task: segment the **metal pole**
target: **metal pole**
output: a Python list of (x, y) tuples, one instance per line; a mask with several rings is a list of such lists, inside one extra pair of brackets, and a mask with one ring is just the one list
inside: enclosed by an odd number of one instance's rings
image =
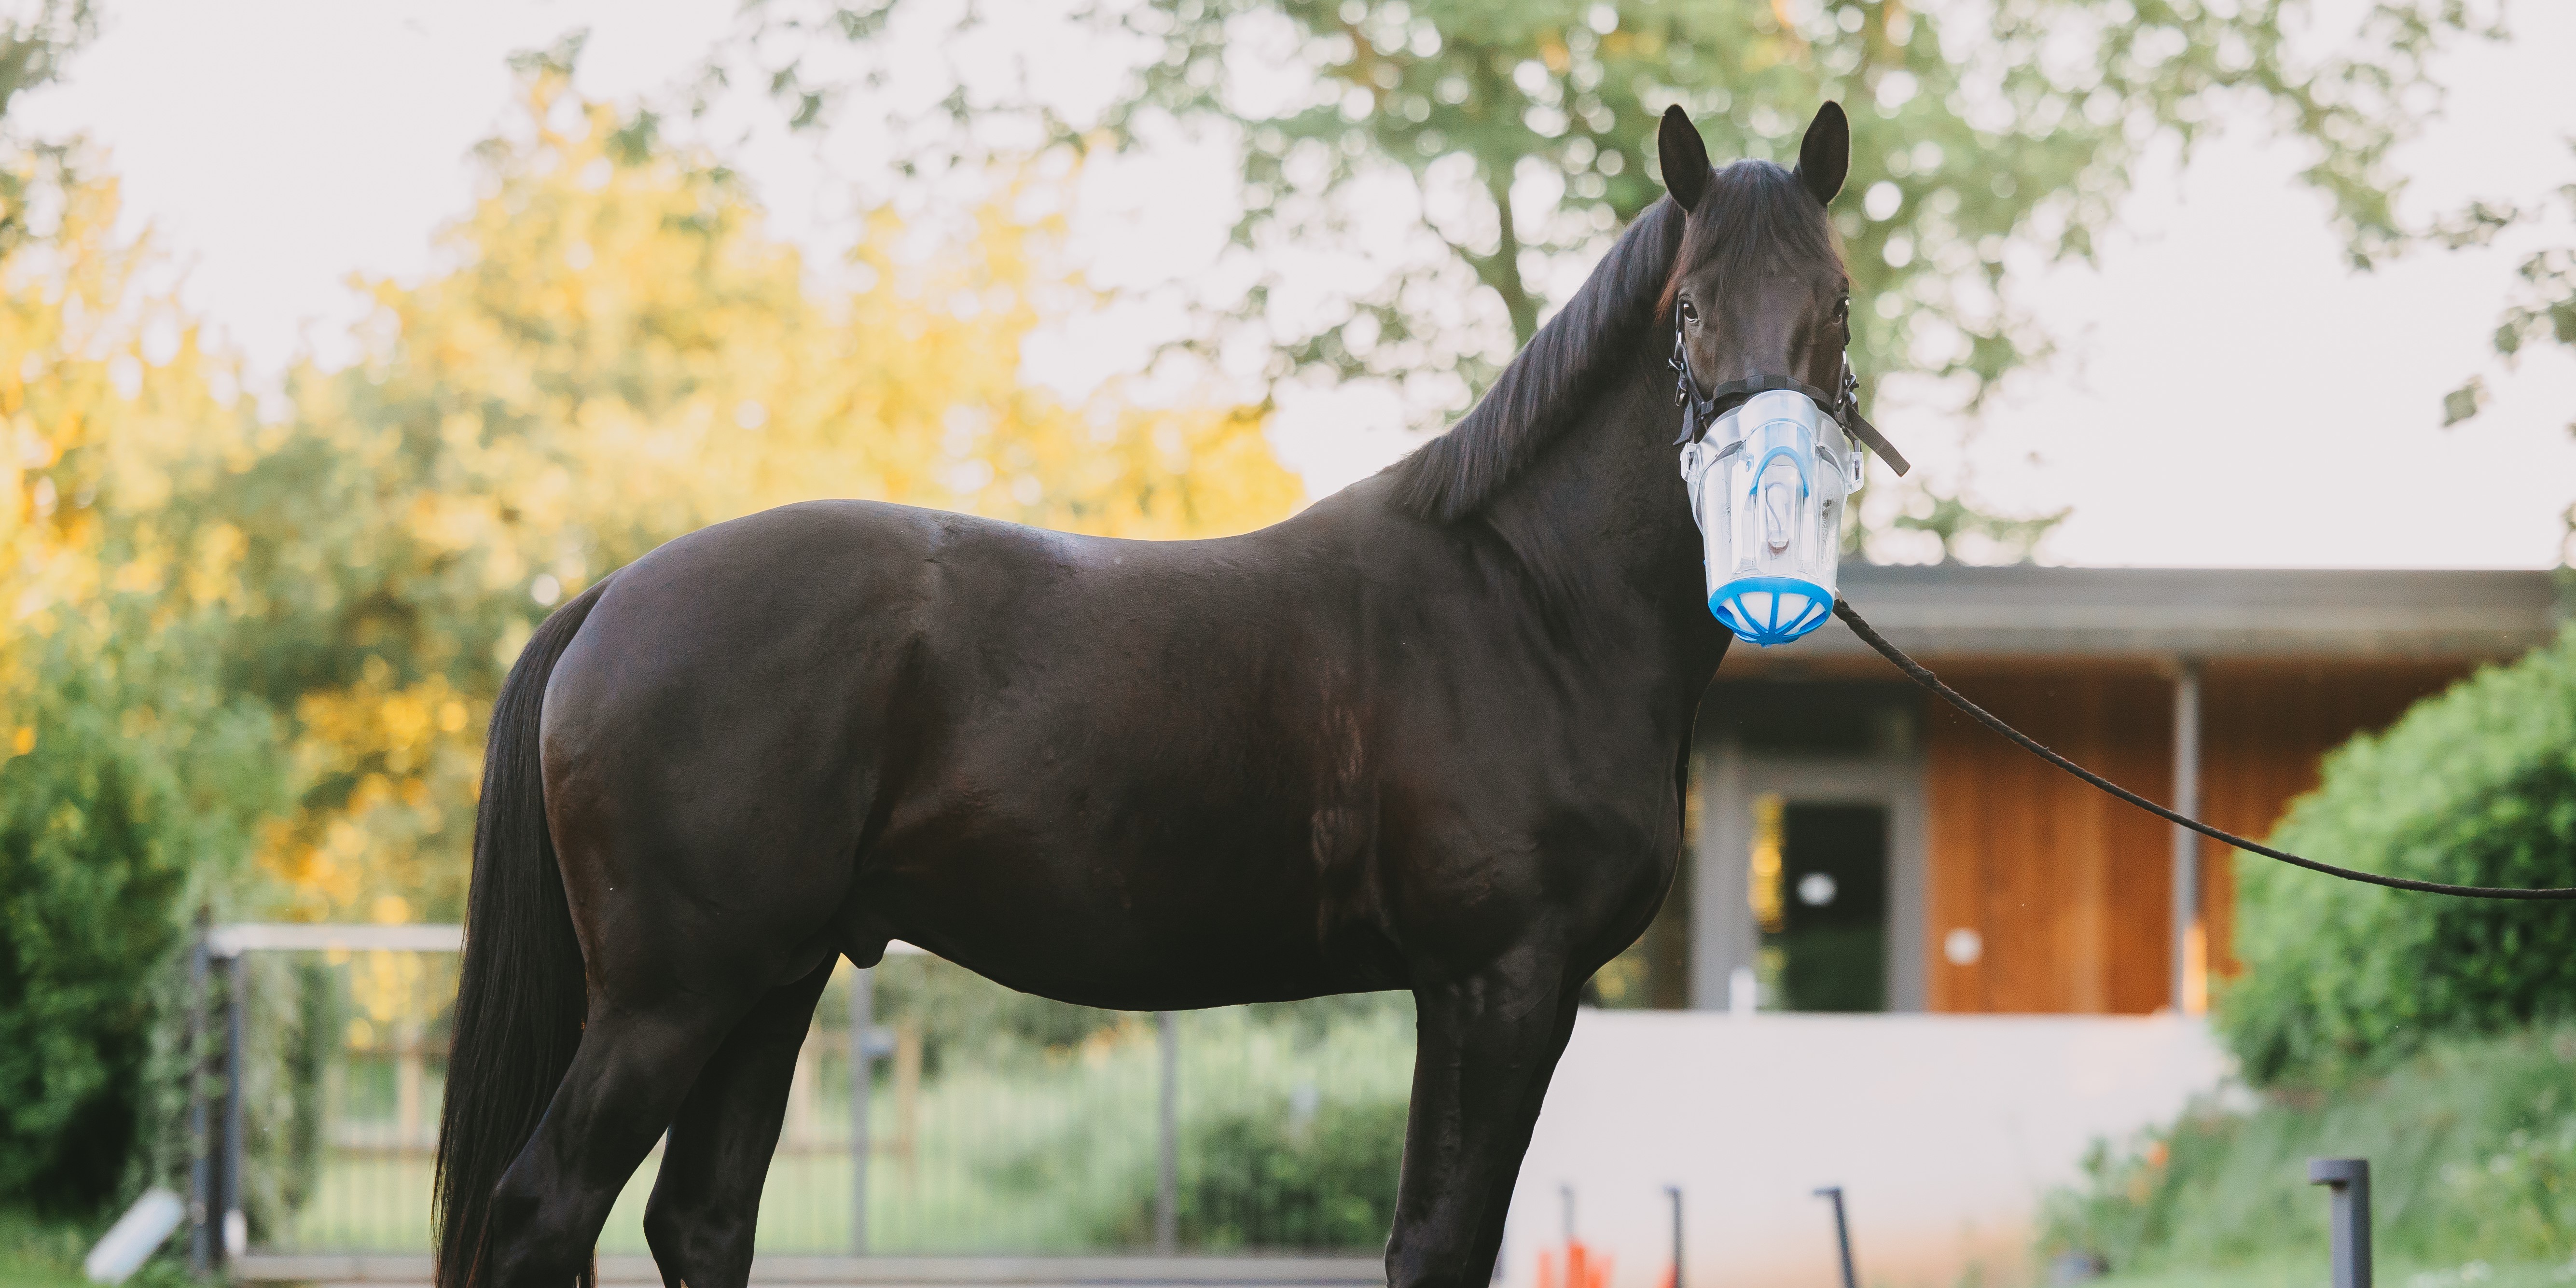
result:
[(851, 1073), (850, 1107), (853, 1190), (851, 1253), (860, 1257), (868, 1254), (868, 1209), (871, 1144), (869, 1114), (872, 1086), (872, 1055), (869, 1032), (873, 1026), (873, 985), (871, 969), (859, 968), (854, 971), (849, 1009), (848, 1057)]
[[(2171, 836), (2172, 934), (2170, 993), (2171, 1008), (2178, 1014), (2198, 1013), (2204, 999), (2194, 996), (2190, 986), (2194, 965), (2194, 946), (2206, 944), (2196, 934), (2199, 928), (2199, 835), (2177, 824)], [(2188, 657), (2179, 661), (2174, 678), (2173, 779), (2173, 809), (2186, 816), (2197, 817), (2200, 809), (2201, 743), (2200, 666)]]
[(246, 1012), (248, 985), (247, 956), (238, 952), (227, 959), (225, 1094), (220, 1191), (222, 1212), (218, 1264), (226, 1264), (246, 1250), (247, 1230), (242, 1181), (242, 1168), (245, 1140), (245, 1088), (244, 1084)]
[(1672, 1276), (1670, 1288), (1685, 1288), (1684, 1265), (1682, 1192), (1679, 1187), (1667, 1185), (1665, 1190), (1670, 1200), (1672, 1219), (1672, 1249), (1671, 1254)]
[(1837, 1185), (1816, 1190), (1814, 1196), (1829, 1198), (1833, 1206), (1843, 1288), (1857, 1288), (1855, 1268), (1847, 1222), (1843, 1189)]
[(1562, 1210), (1562, 1231), (1564, 1243), (1569, 1245), (1576, 1241), (1576, 1193), (1574, 1187), (1569, 1184), (1560, 1184), (1560, 1191)]
[(189, 1166), (189, 1220), (188, 1272), (192, 1278), (204, 1278), (212, 1268), (211, 1214), (213, 1207), (211, 1160), (208, 1138), (208, 1116), (205, 1091), (209, 949), (202, 917), (199, 932), (189, 956), (188, 1007), (183, 1049), (187, 1111), (187, 1142)]
[(1177, 1019), (1174, 1011), (1157, 1012), (1157, 1037), (1160, 1060), (1160, 1080), (1158, 1114), (1158, 1174), (1155, 1217), (1155, 1248), (1162, 1254), (1176, 1253), (1178, 1244), (1177, 1107), (1178, 1055)]
[(2366, 1158), (2311, 1158), (2308, 1171), (2309, 1183), (2330, 1186), (2333, 1288), (2372, 1288), (2371, 1220), (2369, 1202), (2369, 1167)]

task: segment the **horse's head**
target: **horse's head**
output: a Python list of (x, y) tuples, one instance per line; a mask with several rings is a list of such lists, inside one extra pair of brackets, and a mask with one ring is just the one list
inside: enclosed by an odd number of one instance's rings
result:
[(1848, 335), (1849, 279), (1825, 209), (1845, 181), (1850, 145), (1848, 121), (1838, 104), (1826, 102), (1804, 135), (1796, 168), (1746, 159), (1714, 171), (1700, 133), (1678, 105), (1668, 109), (1660, 127), (1659, 150), (1667, 190), (1687, 215), (1682, 242), (1663, 300), (1667, 316), (1677, 315), (1690, 368), (1706, 388), (1759, 376), (1789, 376), (1826, 392), (1839, 390)]
[[(1588, 576), (1560, 557), (1570, 532), (1601, 532), (1585, 507), (1602, 506), (1639, 521), (1638, 497), (1671, 495), (1674, 459), (1664, 446), (1676, 418), (1686, 427), (1679, 461), (1696, 523), (1709, 547), (1710, 607), (1739, 637), (1772, 643), (1804, 633), (1832, 602), (1841, 505), (1863, 468), (1846, 435), (1868, 442), (1901, 474), (1904, 466), (1859, 415), (1844, 369), (1849, 283), (1826, 210), (1848, 168), (1849, 126), (1839, 106), (1826, 103), (1807, 132), (1796, 169), (1748, 159), (1714, 171), (1699, 133), (1678, 107), (1664, 117), (1659, 150), (1673, 205), (1659, 204), (1632, 227), (1459, 424), (1393, 469), (1396, 504), (1442, 524), (1484, 514), (1556, 598), (1570, 600)], [(1641, 339), (1661, 357), (1676, 350), (1686, 363), (1680, 408), (1638, 394), (1604, 398), (1606, 382), (1641, 374)], [(1679, 511), (1644, 517), (1669, 543), (1626, 532), (1615, 545), (1660, 560), (1680, 553)], [(1786, 623), (1759, 622), (1715, 593), (1742, 580), (1744, 604), (1793, 613)], [(1771, 584), (1785, 577), (1807, 587), (1793, 594)], [(1723, 468), (1730, 472), (1722, 489), (1702, 486)], [(1664, 432), (1650, 447), (1640, 417)], [(1547, 451), (1572, 437), (1583, 447)], [(1733, 533), (1734, 518), (1760, 523)]]
[(1844, 502), (1862, 476), (1856, 437), (1876, 438), (1858, 414), (1847, 364), (1849, 283), (1825, 209), (1843, 182), (1849, 153), (1848, 124), (1839, 106), (1827, 102), (1806, 133), (1795, 170), (1748, 159), (1713, 172), (1700, 135), (1677, 107), (1663, 121), (1659, 149), (1669, 191), (1686, 216), (1681, 242), (1661, 303), (1676, 329), (1672, 345), (1683, 411), (1681, 468), (1704, 541), (1709, 610), (1739, 638), (1763, 645), (1793, 641), (1821, 624), (1834, 601)]

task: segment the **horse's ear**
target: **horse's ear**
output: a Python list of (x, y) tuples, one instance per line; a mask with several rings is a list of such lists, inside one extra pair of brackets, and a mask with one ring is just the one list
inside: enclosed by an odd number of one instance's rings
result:
[(1844, 183), (1848, 170), (1850, 151), (1850, 131), (1846, 114), (1837, 102), (1827, 101), (1820, 108), (1804, 135), (1796, 171), (1804, 185), (1821, 204), (1829, 205)]
[(1679, 103), (1668, 107), (1661, 121), (1658, 139), (1659, 156), (1665, 185), (1676, 202), (1686, 211), (1693, 209), (1706, 191), (1713, 171), (1702, 137)]

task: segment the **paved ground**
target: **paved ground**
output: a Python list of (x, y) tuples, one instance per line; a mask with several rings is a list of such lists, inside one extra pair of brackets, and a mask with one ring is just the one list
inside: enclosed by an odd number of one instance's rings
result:
[[(1378, 1288), (1385, 1282), (1379, 1258), (1272, 1256), (1228, 1257), (1130, 1256), (1126, 1257), (970, 1257), (766, 1258), (755, 1264), (752, 1279), (755, 1288), (967, 1288), (988, 1285), (1016, 1288)], [(427, 1288), (432, 1264), (427, 1257), (257, 1255), (237, 1260), (234, 1277), (243, 1281), (308, 1283), (321, 1288)], [(648, 1258), (604, 1256), (599, 1263), (600, 1288), (659, 1288), (660, 1276)]]

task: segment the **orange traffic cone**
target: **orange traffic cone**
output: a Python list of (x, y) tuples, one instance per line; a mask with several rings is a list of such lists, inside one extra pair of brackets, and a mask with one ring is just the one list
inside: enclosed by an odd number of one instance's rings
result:
[[(1613, 1257), (1605, 1253), (1596, 1253), (1579, 1240), (1568, 1240), (1561, 1254), (1543, 1249), (1538, 1257), (1537, 1288), (1608, 1288)], [(1561, 1264), (1564, 1272), (1561, 1279), (1558, 1272)]]

